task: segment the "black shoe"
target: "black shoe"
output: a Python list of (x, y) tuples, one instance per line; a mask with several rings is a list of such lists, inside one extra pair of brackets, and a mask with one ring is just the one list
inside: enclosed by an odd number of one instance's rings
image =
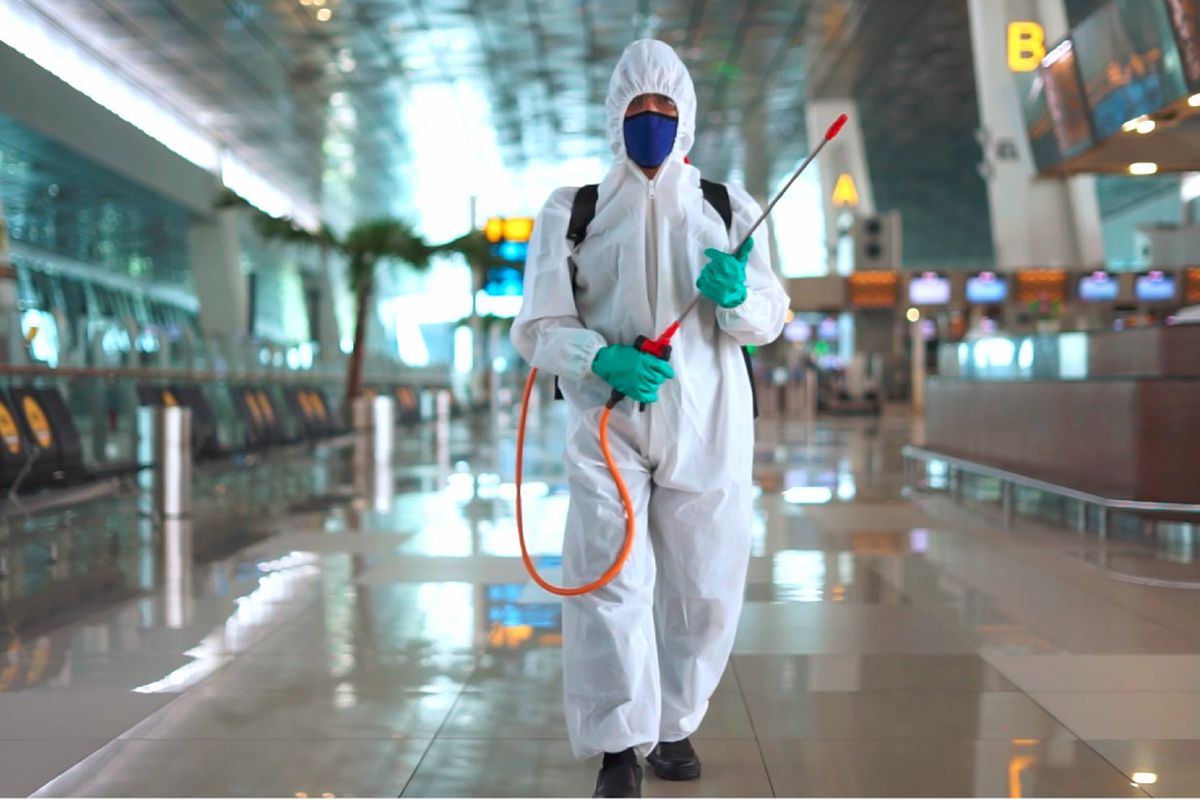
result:
[(660, 742), (648, 756), (647, 760), (652, 766), (656, 775), (662, 779), (672, 781), (685, 781), (698, 779), (702, 773), (699, 759), (688, 738), (675, 742)]
[(642, 767), (638, 764), (637, 757), (633, 750), (629, 749), (620, 753), (612, 754), (605, 753), (603, 765), (599, 773), (593, 798), (640, 798), (643, 773)]

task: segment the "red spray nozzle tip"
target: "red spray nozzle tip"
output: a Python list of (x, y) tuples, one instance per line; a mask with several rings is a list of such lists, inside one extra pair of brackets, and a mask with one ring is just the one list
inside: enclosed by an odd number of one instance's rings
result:
[(829, 141), (835, 138), (841, 131), (848, 120), (848, 115), (844, 113), (839, 116), (829, 128), (825, 135), (825, 140)]

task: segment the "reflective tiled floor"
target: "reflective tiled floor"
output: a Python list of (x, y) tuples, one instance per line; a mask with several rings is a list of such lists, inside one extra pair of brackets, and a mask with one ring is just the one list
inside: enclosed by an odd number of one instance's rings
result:
[[(187, 556), (197, 532), (184, 525), (164, 531), (154, 590), (34, 636), (17, 636), (0, 662), (0, 795), (101, 796), (587, 796), (598, 765), (571, 759), (561, 712), (559, 605), (527, 580), (520, 563), (512, 513), (512, 419), (423, 429), (401, 437), (394, 491), (247, 522), (249, 545), (225, 560), (198, 564)], [(913, 432), (906, 416), (823, 422), (814, 427), (761, 420), (756, 475), (761, 490), (746, 605), (731, 663), (696, 741), (706, 769), (701, 782), (672, 785), (647, 777), (648, 796), (1172, 796), (1200, 794), (1200, 593), (1121, 580), (1097, 564), (1093, 541), (1027, 521), (1004, 531), (990, 515), (904, 490), (899, 450)], [(557, 552), (566, 510), (557, 408), (531, 429), (527, 493), (532, 545), (541, 554)], [(1193, 578), (1194, 566), (1175, 558), (1170, 569)], [(1130, 545), (1116, 550), (1128, 558), (1155, 559)]]

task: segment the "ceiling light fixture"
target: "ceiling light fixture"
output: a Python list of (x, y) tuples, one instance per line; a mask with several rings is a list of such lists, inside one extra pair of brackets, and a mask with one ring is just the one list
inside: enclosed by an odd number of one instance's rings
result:
[(1158, 165), (1153, 162), (1136, 162), (1129, 165), (1128, 171), (1131, 175), (1142, 176), (1152, 175), (1158, 173)]
[(1200, 107), (1200, 93), (1193, 95), (1189, 97), (1188, 102), (1189, 107)]
[(1154, 131), (1156, 127), (1156, 122), (1151, 119), (1145, 119), (1139, 122), (1138, 122), (1135, 128), (1136, 132), (1143, 135), (1148, 134)]
[(1145, 117), (1137, 117), (1139, 118), (1134, 118), (1127, 121), (1122, 125), (1122, 131), (1127, 132), (1131, 132), (1135, 130), (1144, 118)]
[(316, 18), (321, 22), (326, 22), (330, 20), (332, 16), (332, 11), (327, 8), (321, 8), (317, 13)]

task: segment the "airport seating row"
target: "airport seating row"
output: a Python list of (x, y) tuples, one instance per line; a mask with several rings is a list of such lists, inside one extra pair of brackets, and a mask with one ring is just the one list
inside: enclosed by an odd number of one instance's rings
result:
[[(236, 385), (228, 387), (228, 400), (237, 419), (241, 441), (223, 441), (215, 408), (216, 390), (196, 384), (143, 384), (137, 387), (138, 404), (144, 407), (182, 406), (191, 409), (193, 454), (197, 460), (211, 460), (272, 447), (316, 442), (348, 431), (322, 388), (311, 386)], [(107, 463), (99, 467), (86, 465), (80, 432), (62, 393), (56, 388), (12, 387), (0, 391), (0, 490), (18, 485), (21, 492), (58, 487), (65, 487), (135, 472), (141, 466), (135, 462)], [(387, 392), (395, 398), (397, 423), (412, 425), (422, 420), (419, 390), (411, 386), (369, 388), (368, 397)]]

